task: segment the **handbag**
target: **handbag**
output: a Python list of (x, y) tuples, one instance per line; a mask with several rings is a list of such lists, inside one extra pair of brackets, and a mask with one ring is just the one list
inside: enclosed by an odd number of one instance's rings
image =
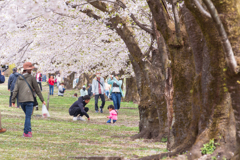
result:
[(25, 81), (30, 89), (32, 93), (34, 101), (33, 106), (37, 106), (38, 104), (36, 97), (35, 97), (32, 89), (29, 84), (26, 80), (23, 75), (20, 75)]

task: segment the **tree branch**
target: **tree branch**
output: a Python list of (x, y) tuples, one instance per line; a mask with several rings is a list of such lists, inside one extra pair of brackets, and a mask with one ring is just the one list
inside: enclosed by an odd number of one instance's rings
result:
[(137, 25), (138, 26), (142, 29), (150, 34), (153, 34), (153, 30), (148, 28), (143, 24), (139, 22), (133, 14), (132, 13), (130, 17), (132, 18), (132, 19)]
[(227, 34), (221, 21), (217, 11), (214, 5), (211, 0), (203, 0), (203, 1), (207, 7), (210, 13), (216, 27), (221, 38), (222, 44), (224, 49), (225, 57), (227, 64), (230, 69), (231, 72), (236, 73), (237, 65), (232, 48), (232, 47), (228, 38)]
[(178, 12), (176, 5), (177, 5), (177, 0), (171, 0), (173, 13), (174, 15), (175, 24), (176, 36), (178, 40), (179, 42), (180, 40), (180, 36), (181, 38), (180, 31), (180, 20)]
[(194, 3), (200, 12), (200, 13), (209, 18), (211, 18), (210, 12), (209, 14), (203, 7), (198, 0), (193, 0)]

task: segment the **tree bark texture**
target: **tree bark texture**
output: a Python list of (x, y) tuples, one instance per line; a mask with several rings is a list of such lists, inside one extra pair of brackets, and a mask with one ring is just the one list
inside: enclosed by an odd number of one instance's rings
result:
[[(158, 26), (158, 30), (163, 34), (171, 55), (173, 84), (174, 86), (173, 107), (175, 115), (174, 122), (169, 136), (170, 140), (168, 147), (173, 152), (154, 156), (146, 158), (159, 159), (166, 155), (174, 155), (188, 151), (187, 158), (193, 160), (202, 156), (200, 148), (211, 139), (213, 139), (220, 144), (211, 156), (216, 156), (221, 159), (224, 157), (228, 159), (240, 159), (239, 154), (240, 127), (239, 123), (240, 111), (239, 88), (239, 74), (235, 75), (231, 74), (227, 67), (224, 55), (224, 50), (221, 44), (221, 39), (212, 19), (204, 15), (197, 9), (192, 0), (185, 0), (186, 7), (182, 8), (181, 13), (183, 17), (181, 28), (183, 42), (183, 46), (177, 47), (171, 37), (171, 27), (167, 21), (162, 19), (162, 6), (161, 1), (147, 0)], [(227, 33), (237, 60), (240, 54), (239, 50), (240, 16), (240, 1), (226, 0), (221, 1), (213, 0), (215, 6), (219, 13), (224, 26)]]
[(137, 88), (136, 81), (135, 77), (130, 77), (132, 78), (126, 78), (126, 92), (124, 100), (126, 102), (131, 102), (139, 104), (140, 100), (140, 99)]
[[(129, 56), (136, 76), (136, 82), (140, 98), (139, 111), (140, 115), (139, 132), (134, 138), (162, 138), (167, 132), (168, 138), (168, 148), (172, 152), (145, 158), (148, 159), (159, 159), (166, 155), (171, 156), (188, 151), (187, 158), (191, 160), (197, 159), (202, 155), (200, 148), (211, 139), (213, 139), (220, 144), (211, 156), (216, 156), (240, 160), (240, 103), (239, 92), (240, 75), (231, 73), (227, 67), (225, 57), (225, 51), (217, 28), (212, 18), (205, 15), (208, 11), (205, 6), (201, 7), (195, 5), (194, 0), (185, 0), (184, 6), (180, 12), (180, 22), (177, 27), (172, 22), (167, 15), (165, 7), (162, 0), (146, 0), (153, 15), (153, 19), (156, 23), (156, 27), (154, 35), (159, 47), (153, 53), (152, 60), (143, 61), (141, 50), (126, 19), (118, 16), (111, 19), (112, 26), (123, 40), (130, 52)], [(234, 0), (212, 0), (219, 15), (227, 34), (239, 66), (240, 63), (240, 1)], [(109, 12), (103, 2), (94, 2), (93, 6), (105, 12)], [(118, 23), (122, 23), (122, 28), (117, 28)], [(172, 81), (173, 88), (167, 88)], [(167, 72), (172, 76), (168, 80)], [(176, 37), (179, 28), (181, 33)], [(206, 9), (203, 13), (202, 8)]]
[(68, 78), (64, 78), (64, 82), (66, 89), (72, 89), (73, 85), (74, 75), (76, 73), (72, 73), (68, 76), (66, 77)]

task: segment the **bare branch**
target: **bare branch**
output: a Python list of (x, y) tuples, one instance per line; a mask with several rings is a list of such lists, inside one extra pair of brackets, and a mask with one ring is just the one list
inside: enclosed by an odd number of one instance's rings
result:
[(153, 34), (153, 30), (148, 28), (143, 24), (139, 22), (133, 14), (130, 15), (132, 16), (130, 16), (135, 23), (142, 29), (150, 34)]
[(198, 0), (193, 0), (193, 1), (198, 9), (201, 13), (202, 14), (207, 17), (210, 18), (211, 18), (210, 12), (209, 14), (203, 7)]
[(227, 64), (230, 69), (231, 72), (236, 73), (237, 65), (232, 48), (232, 47), (229, 41), (227, 34), (221, 21), (217, 11), (214, 5), (211, 0), (203, 0), (203, 1), (207, 7), (215, 24), (216, 27), (221, 38), (222, 43), (225, 53), (225, 57)]
[(180, 36), (181, 38), (180, 31), (180, 20), (178, 12), (176, 5), (177, 5), (177, 0), (171, 0), (173, 13), (174, 15), (175, 25), (176, 35), (178, 40), (180, 41)]

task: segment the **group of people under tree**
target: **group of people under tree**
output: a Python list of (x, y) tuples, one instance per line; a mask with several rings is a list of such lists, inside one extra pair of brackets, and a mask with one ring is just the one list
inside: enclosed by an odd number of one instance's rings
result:
[[(42, 79), (42, 75), (39, 71), (36, 76), (37, 77), (32, 76), (32, 71), (34, 67), (31, 62), (27, 62), (23, 64), (23, 70), (22, 74), (17, 73), (17, 68), (13, 68), (13, 73), (10, 75), (8, 83), (8, 89), (10, 92), (9, 107), (15, 107), (15, 101), (17, 98), (17, 107), (21, 106), (22, 109), (25, 114), (25, 119), (23, 137), (32, 137), (31, 118), (33, 111), (34, 107), (38, 104), (36, 100), (36, 94), (45, 106), (46, 104), (42, 95), (42, 85), (41, 83)], [(69, 113), (73, 118), (74, 121), (79, 120), (85, 121), (82, 117), (84, 114), (90, 121), (90, 118), (88, 114), (89, 108), (85, 107), (89, 102), (91, 98), (91, 93), (95, 99), (95, 110), (98, 114), (98, 100), (100, 96), (102, 103), (100, 107), (100, 112), (103, 113), (103, 109), (105, 104), (105, 94), (111, 96), (113, 101), (114, 106), (112, 105), (108, 106), (109, 114), (107, 123), (116, 122), (117, 120), (118, 111), (120, 108), (121, 97), (123, 97), (123, 93), (121, 89), (122, 84), (122, 80), (119, 79), (119, 75), (115, 75), (114, 78), (111, 74), (107, 82), (111, 86), (110, 93), (106, 93), (104, 79), (100, 73), (96, 73), (96, 78), (94, 78), (92, 83), (86, 91), (85, 85), (81, 90), (81, 95), (78, 99), (69, 109)], [(50, 76), (49, 81), (48, 79), (50, 95), (53, 95), (54, 82), (53, 76)], [(58, 89), (59, 87), (58, 95), (63, 96), (65, 90), (64, 83), (58, 83)], [(0, 84), (5, 82), (4, 72), (1, 73), (0, 80)], [(7, 131), (1, 127), (1, 120), (0, 122), (0, 133)], [(77, 95), (74, 96), (77, 97)]]

